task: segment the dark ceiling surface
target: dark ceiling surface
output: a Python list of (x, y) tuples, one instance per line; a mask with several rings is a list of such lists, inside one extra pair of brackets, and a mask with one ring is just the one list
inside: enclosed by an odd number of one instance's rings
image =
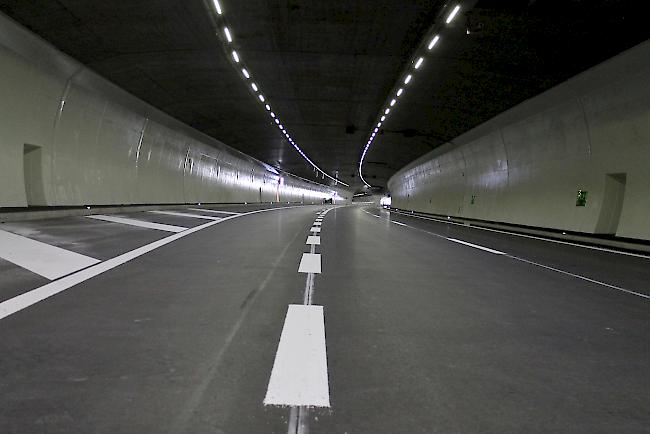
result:
[[(366, 159), (363, 176), (371, 184), (384, 187), (390, 175), (414, 159), (509, 108), (649, 38), (650, 32), (640, 0), (486, 0), (460, 1), (461, 14), (447, 27), (441, 21), (455, 3), (434, 0), (219, 0), (239, 54), (295, 141), (319, 167), (358, 188), (362, 185), (357, 172), (358, 161), (369, 134), (396, 83), (413, 60), (414, 53), (436, 25), (441, 29), (441, 41), (429, 56), (384, 125)], [(282, 169), (313, 180), (317, 174), (287, 142), (234, 65), (223, 38), (214, 34), (222, 17), (216, 17), (211, 0), (134, 0), (130, 1), (52, 0), (0, 0), (0, 10), (92, 69), (152, 105), (235, 148)]]

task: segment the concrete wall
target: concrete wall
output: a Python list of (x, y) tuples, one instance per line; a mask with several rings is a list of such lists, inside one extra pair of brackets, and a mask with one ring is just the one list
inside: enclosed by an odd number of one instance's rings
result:
[[(650, 43), (646, 42), (581, 74), (554, 88), (509, 110), (406, 166), (389, 180), (393, 207), (445, 215), (588, 233), (608, 233), (623, 237), (650, 240)], [(587, 191), (587, 206), (576, 206), (578, 190)]]
[(278, 172), (266, 165), (188, 127), (129, 94), (92, 72), (9, 19), (0, 14), (0, 207), (127, 204), (219, 202), (317, 201), (333, 195), (334, 189), (312, 183)]

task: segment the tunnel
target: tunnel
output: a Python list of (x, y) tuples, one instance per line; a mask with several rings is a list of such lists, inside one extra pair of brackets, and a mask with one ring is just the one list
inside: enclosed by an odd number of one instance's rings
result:
[(650, 429), (650, 31), (642, 2), (627, 0), (311, 0), (134, 0), (113, 2), (80, 0), (0, 0), (0, 433), (526, 433), (531, 432), (648, 433)]

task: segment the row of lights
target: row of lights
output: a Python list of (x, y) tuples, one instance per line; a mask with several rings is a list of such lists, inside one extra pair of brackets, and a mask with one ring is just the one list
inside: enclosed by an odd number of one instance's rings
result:
[(228, 45), (233, 60), (237, 69), (239, 69), (244, 80), (248, 83), (260, 102), (262, 103), (272, 120), (288, 141), (296, 150), (315, 170), (323, 175), (323, 179), (328, 178), (349, 188), (349, 185), (330, 175), (324, 171), (309, 158), (302, 149), (298, 146), (284, 126), (279, 117), (273, 110), (257, 83), (253, 81), (251, 71), (243, 66), (243, 62), (239, 53), (230, 45), (234, 42), (233, 32), (225, 23), (223, 16), (224, 12), (219, 0), (212, 0), (216, 12), (221, 18), (223, 25), (222, 29), (224, 38)]
[[(388, 104), (383, 111), (376, 125), (372, 131), (362, 153), (359, 163), (358, 169), (361, 181), (368, 187), (372, 186), (363, 178), (362, 169), (365, 158), (370, 147), (374, 141), (381, 127), (384, 123), (398, 101), (405, 91), (406, 87), (413, 79), (415, 74), (422, 66), (425, 60), (424, 56), (417, 56), (417, 59), (412, 62), (413, 68), (409, 67), (409, 70), (404, 77), (401, 84)], [(450, 24), (460, 10), (460, 5), (456, 5), (447, 16), (445, 23)], [(427, 51), (431, 51), (439, 42), (440, 36), (436, 33), (427, 45)]]

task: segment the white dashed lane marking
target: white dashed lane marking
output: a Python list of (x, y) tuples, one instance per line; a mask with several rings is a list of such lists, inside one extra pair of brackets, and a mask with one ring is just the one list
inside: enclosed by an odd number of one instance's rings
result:
[(321, 240), (320, 233), (323, 218), (330, 209), (319, 212), (305, 243), (310, 246), (310, 253), (303, 253), (298, 272), (307, 274), (303, 301), (303, 305), (290, 305), (286, 317), (264, 401), (264, 405), (290, 406), (288, 425), (288, 432), (292, 434), (303, 434), (309, 432), (310, 407), (330, 407), (329, 382), (327, 367), (327, 361), (324, 320), (324, 307), (312, 305), (316, 275), (321, 273), (321, 255), (316, 253), (316, 246), (321, 245)]
[(321, 244), (320, 240), (320, 236), (308, 236), (306, 243), (308, 245), (319, 245)]
[(310, 273), (321, 274), (321, 255), (313, 253), (303, 253), (301, 261), (299, 267), (298, 272), (303, 273)]
[(289, 305), (264, 401), (264, 405), (330, 407), (330, 402), (325, 337), (324, 314), (322, 306), (304, 305)]

